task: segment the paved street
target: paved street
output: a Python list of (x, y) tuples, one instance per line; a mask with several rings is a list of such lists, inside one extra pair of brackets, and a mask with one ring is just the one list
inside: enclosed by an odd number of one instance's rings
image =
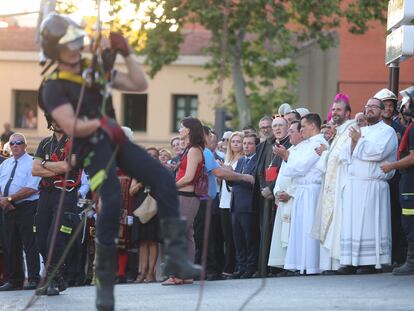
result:
[[(266, 279), (264, 289), (247, 305), (246, 310), (409, 310), (414, 310), (414, 277), (395, 277), (389, 274), (381, 274), (365, 276), (323, 276), (280, 278)], [(195, 310), (199, 293), (199, 282), (192, 285), (164, 287), (159, 284), (120, 285), (116, 287), (117, 310)], [(249, 280), (239, 280), (206, 282), (201, 310), (239, 310), (245, 299), (255, 291), (263, 283), (259, 278)], [(70, 288), (57, 297), (41, 297), (30, 310), (67, 310), (74, 311), (93, 310), (94, 296), (94, 287)], [(33, 292), (29, 291), (16, 291), (5, 293), (0, 293), (0, 310), (21, 310)]]

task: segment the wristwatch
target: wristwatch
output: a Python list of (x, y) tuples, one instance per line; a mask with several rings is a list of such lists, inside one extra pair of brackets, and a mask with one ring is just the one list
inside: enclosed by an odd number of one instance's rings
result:
[(7, 199), (7, 200), (10, 204), (13, 200), (11, 196), (8, 196)]
[(44, 168), (45, 168), (46, 160), (44, 160), (41, 162), (41, 166)]

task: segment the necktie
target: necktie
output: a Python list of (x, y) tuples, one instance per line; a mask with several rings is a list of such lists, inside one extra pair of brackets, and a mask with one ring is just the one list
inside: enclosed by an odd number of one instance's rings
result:
[(246, 170), (251, 158), (246, 157), (245, 162), (243, 166), (243, 175)]
[(6, 198), (9, 194), (9, 189), (14, 177), (17, 166), (17, 162), (18, 163), (15, 159), (15, 164), (11, 172), (11, 173), (10, 177), (5, 186), (3, 193), (3, 194)]

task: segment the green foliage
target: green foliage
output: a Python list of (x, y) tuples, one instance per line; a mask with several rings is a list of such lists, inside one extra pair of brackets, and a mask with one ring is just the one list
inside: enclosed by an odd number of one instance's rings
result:
[[(114, 17), (110, 28), (123, 31), (129, 35), (131, 42), (138, 54), (145, 55), (146, 61), (150, 68), (149, 75), (153, 76), (165, 66), (178, 58), (181, 44), (186, 34), (185, 25), (194, 24), (210, 31), (211, 38), (204, 52), (211, 59), (205, 66), (208, 74), (204, 82), (219, 85), (223, 78), (232, 79), (234, 84), (242, 85), (242, 92), (238, 87), (230, 94), (222, 94), (223, 101), (216, 104), (220, 106), (237, 106), (237, 117), (245, 109), (251, 110), (252, 118), (249, 113), (242, 121), (242, 126), (249, 122), (256, 124), (261, 115), (274, 113), (279, 104), (294, 100), (292, 92), (296, 82), (297, 69), (294, 63), (289, 61), (302, 44), (315, 40), (323, 50), (335, 45), (334, 30), (344, 22), (348, 23), (349, 31), (359, 34), (364, 32), (368, 29), (370, 21), (379, 20), (384, 23), (388, 0), (162, 0), (130, 1), (136, 4), (137, 10), (147, 4), (146, 18), (138, 32), (115, 17), (122, 8), (120, 0), (110, 0)], [(281, 84), (275, 85), (275, 80), (286, 81)], [(178, 27), (178, 31), (172, 31), (172, 25)], [(236, 91), (239, 102), (235, 103)], [(242, 70), (236, 71), (239, 63)], [(239, 71), (242, 77), (236, 76)]]

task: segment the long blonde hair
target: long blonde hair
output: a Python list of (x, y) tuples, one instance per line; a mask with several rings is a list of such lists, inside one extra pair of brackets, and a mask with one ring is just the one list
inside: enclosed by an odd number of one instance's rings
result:
[(235, 160), (236, 156), (232, 150), (231, 149), (231, 142), (234, 136), (239, 136), (243, 142), (244, 135), (243, 132), (237, 131), (235, 132), (233, 132), (229, 138), (228, 142), (227, 143), (227, 150), (225, 160), (225, 162), (230, 163), (231, 163)]

